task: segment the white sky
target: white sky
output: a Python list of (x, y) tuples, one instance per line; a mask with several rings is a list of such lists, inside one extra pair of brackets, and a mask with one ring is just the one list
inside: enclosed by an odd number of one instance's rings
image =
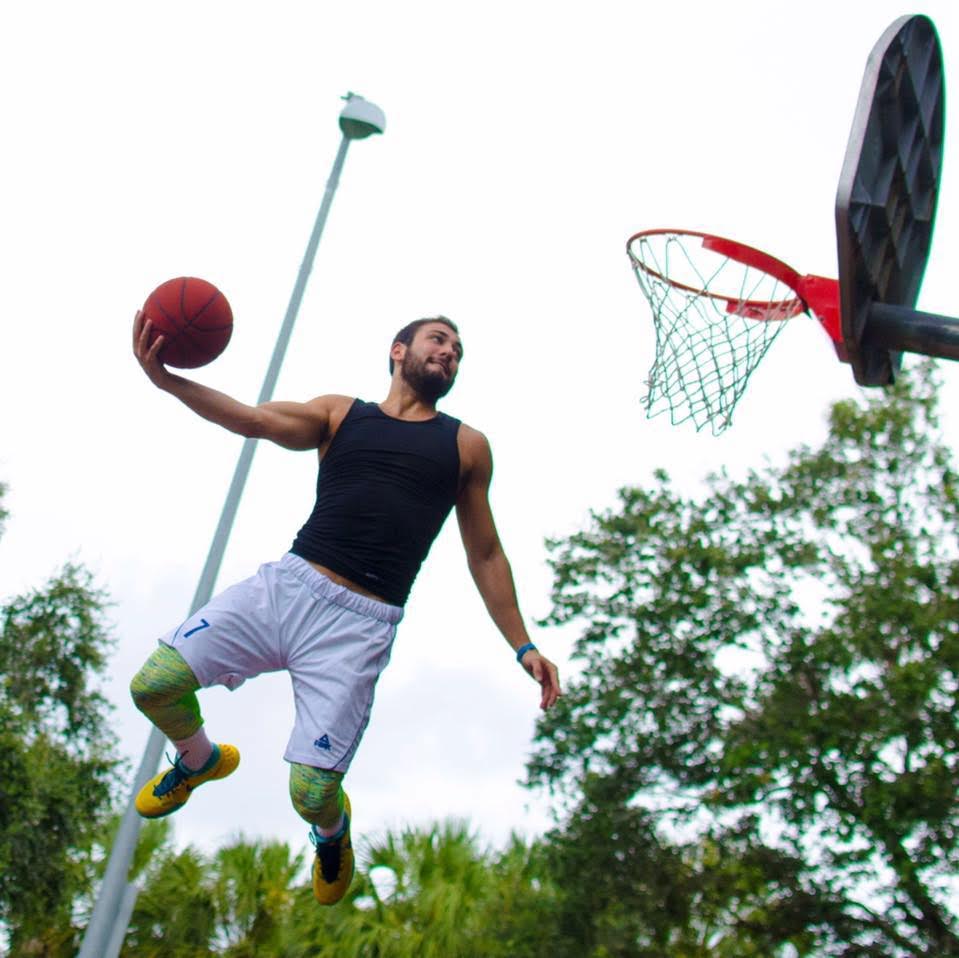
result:
[[(390, 337), (411, 318), (442, 312), (459, 322), (467, 352), (457, 385), (442, 407), (489, 435), (497, 465), (491, 498), (528, 621), (549, 611), (544, 539), (580, 529), (591, 509), (612, 505), (616, 489), (665, 466), (684, 489), (720, 466), (739, 471), (823, 436), (827, 403), (859, 392), (815, 322), (794, 319), (755, 375), (730, 431), (720, 438), (644, 417), (639, 402), (653, 347), (651, 319), (624, 254), (627, 237), (646, 226), (700, 228), (755, 244), (804, 272), (836, 276), (834, 196), (867, 54), (888, 24), (905, 12), (926, 12), (937, 24), (949, 73), (959, 42), (959, 13), (953, 0), (909, 11), (892, 2), (485, 3), (107, 3), (40, 2), (6, 7), (0, 31), (4, 173), (0, 186), (4, 337), (0, 355), (0, 473), (12, 514), (0, 547), (0, 596), (38, 585), (69, 557), (86, 563), (113, 596), (117, 641), (109, 688), (124, 756), (138, 763), (149, 729), (127, 698), (126, 686), (160, 634), (186, 616), (242, 441), (200, 420), (147, 382), (129, 351), (131, 316), (154, 285), (175, 275), (197, 274), (219, 285), (233, 305), (237, 327), (226, 354), (196, 377), (250, 402), (257, 396), (338, 144), (339, 96), (353, 89), (387, 113), (386, 135), (352, 145), (275, 397), (300, 400), (330, 391), (383, 399)], [(548, 826), (546, 798), (519, 789), (539, 696), (482, 610), (451, 520), (418, 579), (363, 744), (348, 778), (357, 838), (448, 816), (467, 817), (492, 844)], [(288, 678), (278, 674), (201, 696), (210, 735), (239, 745), (243, 762), (233, 778), (200, 791), (175, 821), (178, 840), (212, 848), (237, 832), (305, 845), (306, 829), (288, 803), (283, 752), (293, 718)], [(221, 588), (284, 552), (313, 504), (315, 456), (260, 446), (220, 577)], [(954, 142), (948, 141), (933, 249), (919, 306), (959, 314), (949, 282), (959, 243)], [(570, 636), (533, 630), (543, 650), (569, 672)], [(944, 407), (955, 406), (959, 369), (948, 368)], [(948, 435), (959, 438), (959, 418), (948, 414)]]

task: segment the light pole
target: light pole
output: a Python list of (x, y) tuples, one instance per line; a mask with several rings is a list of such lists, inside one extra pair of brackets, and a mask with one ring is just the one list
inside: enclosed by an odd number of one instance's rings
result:
[[(137, 887), (126, 881), (141, 826), (134, 802), (138, 789), (156, 772), (164, 747), (164, 735), (154, 727), (151, 732), (134, 782), (129, 801), (116, 834), (99, 894), (77, 958), (117, 958), (137, 896)], [(349, 93), (343, 98), (347, 101), (339, 116), (342, 137), (327, 185), (257, 402), (264, 403), (271, 399), (344, 162), (350, 141), (384, 132), (385, 116), (380, 108), (356, 94)], [(210, 600), (256, 447), (256, 439), (247, 438), (244, 442), (200, 579), (189, 612), (190, 616)]]

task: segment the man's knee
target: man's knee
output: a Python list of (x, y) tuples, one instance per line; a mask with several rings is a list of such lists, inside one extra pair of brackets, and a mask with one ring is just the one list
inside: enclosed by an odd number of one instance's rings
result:
[(199, 684), (192, 670), (180, 654), (170, 646), (159, 645), (130, 683), (130, 693), (137, 708), (149, 717), (158, 710), (173, 706), (184, 712), (194, 714), (199, 725), (199, 707), (194, 694)]
[(292, 803), (298, 814), (308, 822), (326, 827), (335, 825), (343, 809), (343, 794), (341, 785), (343, 778), (343, 773), (331, 770), (321, 769), (292, 762), (290, 769), (290, 794)]

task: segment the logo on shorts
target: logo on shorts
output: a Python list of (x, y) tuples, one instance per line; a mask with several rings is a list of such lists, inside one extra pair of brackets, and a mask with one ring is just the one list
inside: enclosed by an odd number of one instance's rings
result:
[(315, 747), (321, 749), (329, 751), (332, 747), (328, 735), (324, 734), (313, 743)]

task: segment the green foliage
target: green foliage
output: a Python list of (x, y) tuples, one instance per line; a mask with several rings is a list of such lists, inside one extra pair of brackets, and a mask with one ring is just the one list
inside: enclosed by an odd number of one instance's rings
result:
[[(828, 438), (820, 449), (797, 448), (782, 468), (768, 466), (738, 482), (725, 474), (710, 476), (702, 497), (681, 497), (661, 471), (650, 488), (623, 489), (617, 511), (593, 515), (588, 529), (550, 544), (554, 603), (546, 624), (578, 627), (575, 655), (583, 667), (556, 708), (541, 718), (528, 782), (550, 788), (567, 823), (553, 835), (552, 863), (569, 902), (563, 920), (590, 948), (584, 954), (688, 955), (771, 954), (788, 941), (803, 955), (959, 955), (956, 918), (949, 904), (950, 883), (959, 863), (959, 744), (955, 719), (959, 681), (959, 489), (949, 450), (938, 441), (935, 368), (925, 363), (888, 393), (833, 406)], [(579, 905), (592, 888), (594, 907), (579, 915)]]
[[(280, 843), (245, 842), (241, 837), (208, 857), (190, 846), (178, 852), (172, 845), (168, 832), (154, 836), (150, 857), (136, 879), (142, 889), (136, 903), (121, 955), (142, 958), (193, 958), (216, 955), (244, 958), (287, 954), (283, 942), (293, 932), (292, 915), (296, 891), (294, 883), (303, 870), (303, 855), (291, 855), (288, 845)], [(142, 837), (138, 851), (145, 845)]]
[(213, 894), (206, 860), (191, 846), (180, 852), (168, 849), (158, 857), (142, 879), (144, 888), (138, 896), (121, 955), (141, 958), (203, 958), (213, 953), (209, 948), (216, 932), (216, 917)]
[(423, 831), (407, 830), (371, 845), (358, 864), (356, 877), (344, 901), (327, 909), (315, 903), (303, 855), (292, 855), (286, 844), (249, 842), (239, 839), (208, 857), (189, 847), (177, 853), (166, 832), (153, 835), (150, 858), (137, 880), (144, 887), (137, 901), (122, 953), (125, 958), (208, 958), (213, 955), (234, 958), (402, 958), (438, 956), (445, 958), (552, 956), (556, 938), (549, 919), (555, 895), (543, 875), (543, 854), (537, 846), (529, 847), (516, 838), (501, 854), (482, 850), (463, 824), (450, 823)]
[(284, 925), (291, 913), (294, 902), (293, 882), (303, 870), (305, 854), (292, 855), (287, 845), (278, 843), (250, 844), (239, 841), (218, 852), (215, 858), (213, 892), (219, 927), (219, 940), (227, 944), (224, 953), (232, 958), (254, 958), (279, 945), (284, 935)]
[(309, 955), (318, 958), (464, 958), (474, 956), (548, 955), (553, 929), (542, 919), (552, 895), (541, 874), (541, 855), (515, 839), (501, 855), (478, 848), (477, 840), (462, 823), (449, 822), (426, 831), (407, 829), (370, 845), (365, 855), (366, 862), (344, 902), (332, 909), (319, 911), (306, 897), (301, 903), (299, 949), (288, 952), (290, 958)]
[(109, 705), (95, 687), (96, 677), (103, 672), (110, 643), (104, 613), (105, 599), (84, 568), (69, 563), (42, 588), (14, 598), (0, 608), (0, 780), (3, 784), (3, 800), (0, 804), (0, 921), (10, 929), (11, 954), (72, 954), (71, 911), (75, 898), (89, 889), (92, 872), (92, 853), (99, 830), (110, 811), (110, 790), (116, 766), (114, 735), (109, 725)]

